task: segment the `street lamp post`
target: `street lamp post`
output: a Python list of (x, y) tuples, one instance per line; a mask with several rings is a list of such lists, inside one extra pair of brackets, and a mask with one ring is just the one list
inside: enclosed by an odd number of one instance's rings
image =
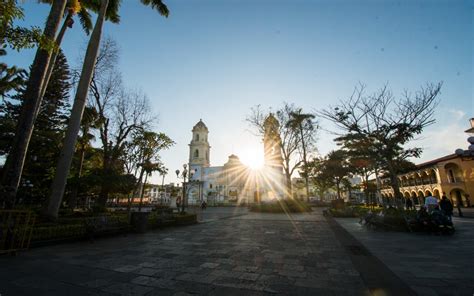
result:
[[(186, 188), (185, 190), (186, 185), (187, 169), (187, 165), (185, 164), (183, 164), (183, 170), (181, 174), (181, 178), (183, 179), (182, 187), (183, 187), (182, 193), (181, 208), (181, 213), (184, 213), (185, 206), (185, 202), (186, 196), (185, 198), (186, 192)], [(176, 172), (177, 178), (180, 178), (179, 173), (180, 175), (180, 170), (178, 169), (174, 172)]]
[[(185, 203), (187, 199), (186, 195), (187, 195), (186, 185), (190, 182), (190, 178), (192, 178), (195, 172), (195, 170), (193, 170), (189, 171), (189, 178), (188, 175), (187, 165), (183, 164), (183, 170), (181, 173), (181, 177), (180, 176), (180, 171), (179, 169), (175, 171), (176, 174), (178, 179), (180, 178), (184, 179), (183, 180), (182, 200), (181, 211), (183, 213), (184, 213), (185, 205)], [(188, 177), (188, 182), (186, 182), (186, 178)]]

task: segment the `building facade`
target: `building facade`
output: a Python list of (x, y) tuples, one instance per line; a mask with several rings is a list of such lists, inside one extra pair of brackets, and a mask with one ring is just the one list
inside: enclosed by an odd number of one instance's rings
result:
[(230, 155), (227, 162), (221, 166), (211, 166), (210, 158), (209, 129), (201, 119), (192, 129), (192, 137), (189, 147), (189, 181), (186, 185), (186, 193), (188, 204), (198, 204), (204, 201), (211, 204), (226, 202), (241, 204), (242, 203), (252, 203), (282, 197), (284, 188), (283, 165), (280, 146), (280, 138), (278, 132), (279, 123), (271, 113), (266, 119), (264, 125), (264, 152), (265, 164), (264, 169), (260, 172), (253, 171), (242, 163), (237, 155)]
[[(457, 149), (455, 153), (427, 162), (417, 165), (417, 169), (407, 173), (398, 176), (398, 181), (400, 185), (400, 191), (405, 199), (411, 198), (414, 204), (423, 204), (426, 196), (431, 195), (439, 199), (444, 194), (451, 200), (454, 205), (459, 205), (463, 207), (469, 207), (474, 205), (474, 136), (467, 139), (470, 144), (467, 150), (461, 149)], [(394, 196), (394, 192), (389, 185), (389, 179), (382, 179), (381, 183), (382, 188), (381, 192), (382, 198), (388, 201), (392, 200)], [(471, 128), (465, 131), (467, 133), (474, 133), (474, 118), (470, 118)]]
[[(417, 170), (397, 176), (400, 186), (400, 191), (405, 199), (411, 198), (414, 204), (423, 204), (426, 196), (431, 195), (439, 199), (444, 193), (455, 205), (459, 202), (461, 206), (467, 207), (474, 204), (473, 196), (474, 194), (474, 159), (470, 158), (464, 158), (455, 154), (453, 154), (417, 165)], [(390, 179), (382, 179), (382, 185), (381, 194), (382, 198), (389, 200), (395, 196), (390, 186)]]

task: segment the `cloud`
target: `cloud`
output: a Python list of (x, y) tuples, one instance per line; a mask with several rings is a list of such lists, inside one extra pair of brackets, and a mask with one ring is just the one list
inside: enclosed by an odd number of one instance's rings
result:
[(458, 121), (462, 120), (465, 116), (467, 114), (463, 111), (462, 110), (450, 109), (449, 112), (453, 115), (455, 120)]
[[(454, 153), (455, 150), (459, 148), (466, 149), (469, 145), (467, 141), (468, 136), (464, 131), (466, 128), (465, 124), (455, 122), (448, 125), (443, 125), (439, 124), (430, 128), (431, 129), (425, 131), (420, 139), (413, 141), (411, 146), (420, 147), (424, 149), (421, 158), (412, 160), (416, 163), (428, 161)], [(461, 111), (457, 111), (456, 115), (465, 115), (465, 113)], [(455, 121), (460, 121), (461, 118)]]

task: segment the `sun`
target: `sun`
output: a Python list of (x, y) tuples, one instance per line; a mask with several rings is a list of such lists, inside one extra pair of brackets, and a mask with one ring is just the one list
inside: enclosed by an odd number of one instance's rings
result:
[(247, 148), (239, 153), (239, 157), (243, 164), (249, 167), (254, 170), (258, 170), (263, 168), (264, 164), (264, 162), (263, 151), (260, 151), (260, 149), (253, 149)]

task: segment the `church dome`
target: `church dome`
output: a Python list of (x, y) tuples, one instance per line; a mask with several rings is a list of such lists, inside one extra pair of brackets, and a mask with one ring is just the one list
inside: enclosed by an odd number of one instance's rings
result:
[(208, 131), (208, 128), (207, 127), (202, 120), (201, 118), (198, 123), (194, 126), (192, 130), (193, 132), (199, 130), (203, 130)]
[(229, 156), (228, 159), (227, 163), (224, 164), (224, 167), (235, 166), (242, 166), (242, 162), (241, 164), (239, 157), (233, 154)]

